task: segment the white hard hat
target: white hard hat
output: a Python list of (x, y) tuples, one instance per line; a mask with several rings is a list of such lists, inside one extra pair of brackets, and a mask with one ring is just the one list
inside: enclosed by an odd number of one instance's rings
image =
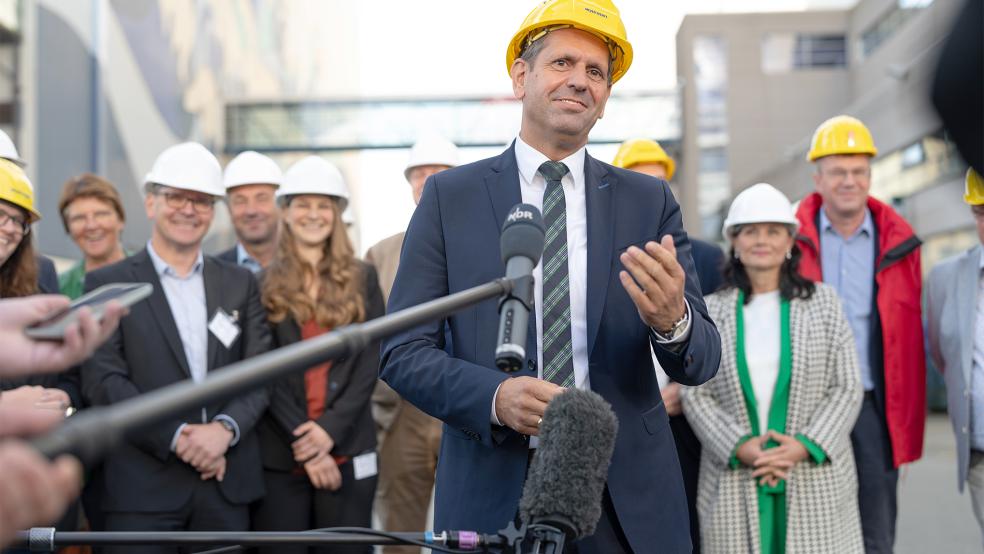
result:
[(13, 142), (6, 132), (0, 130), (0, 157), (9, 160), (22, 167), (28, 165), (20, 157), (18, 152)]
[(410, 172), (412, 168), (427, 165), (440, 165), (454, 167), (459, 164), (459, 155), (457, 146), (453, 143), (440, 135), (431, 134), (420, 137), (412, 147), (404, 173), (405, 177), (408, 181)]
[(226, 167), (223, 174), (223, 184), (226, 190), (239, 186), (251, 184), (270, 184), (276, 186), (281, 185), (282, 172), (279, 166), (270, 158), (254, 151), (244, 151), (236, 156)]
[(777, 223), (792, 226), (794, 235), (799, 227), (799, 222), (787, 197), (772, 185), (765, 183), (758, 183), (744, 190), (736, 196), (730, 207), (728, 215), (723, 224), (722, 234), (726, 240), (732, 240), (731, 232), (734, 226), (755, 223)]
[(301, 194), (314, 194), (331, 196), (338, 199), (340, 211), (344, 212), (348, 204), (350, 195), (341, 173), (335, 165), (318, 156), (308, 156), (295, 163), (284, 173), (281, 185), (275, 193), (278, 199)]
[(222, 172), (220, 164), (214, 155), (201, 144), (193, 142), (186, 142), (166, 148), (156, 159), (150, 171), (145, 178), (145, 183), (152, 183), (185, 190), (200, 192), (219, 197), (224, 196), (224, 190), (222, 186)]

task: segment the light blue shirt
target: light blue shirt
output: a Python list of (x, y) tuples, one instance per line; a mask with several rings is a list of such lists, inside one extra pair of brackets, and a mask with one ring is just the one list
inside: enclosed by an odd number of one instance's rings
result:
[[(150, 241), (147, 242), (147, 249), (166, 298), (179, 335), (193, 381), (197, 383), (203, 381), (207, 375), (208, 331), (208, 318), (203, 275), (204, 259), (200, 250), (191, 270), (185, 277), (179, 276), (176, 270), (161, 258), (155, 251)], [(229, 415), (219, 414), (212, 420), (226, 420), (233, 426), (232, 446), (239, 441), (239, 426)], [(175, 433), (171, 446), (172, 452), (176, 445), (178, 436), (186, 424), (182, 424)], [(206, 409), (202, 407), (202, 423), (208, 422)]]
[(855, 339), (862, 384), (865, 391), (873, 390), (875, 386), (870, 365), (869, 350), (871, 315), (873, 300), (874, 277), (876, 254), (874, 229), (870, 211), (866, 208), (863, 224), (846, 240), (834, 229), (824, 210), (820, 209), (820, 243), (823, 280), (837, 291)]
[(260, 263), (252, 257), (248, 253), (241, 243), (237, 243), (236, 248), (237, 264), (251, 271), (252, 273), (257, 274), (263, 269)]

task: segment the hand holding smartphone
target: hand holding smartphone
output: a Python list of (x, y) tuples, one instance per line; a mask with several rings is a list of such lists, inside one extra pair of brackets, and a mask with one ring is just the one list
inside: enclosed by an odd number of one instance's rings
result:
[(32, 339), (41, 340), (60, 341), (64, 339), (66, 328), (73, 323), (78, 321), (79, 309), (86, 306), (90, 308), (92, 315), (97, 322), (102, 320), (107, 304), (114, 299), (126, 308), (149, 296), (153, 290), (153, 285), (149, 283), (111, 283), (98, 288), (80, 297), (72, 302), (66, 310), (58, 312), (40, 322), (25, 329), (25, 334)]

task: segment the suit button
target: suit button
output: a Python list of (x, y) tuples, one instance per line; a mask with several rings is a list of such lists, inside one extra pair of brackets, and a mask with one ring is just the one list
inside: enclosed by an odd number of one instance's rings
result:
[(532, 359), (529, 359), (527, 364), (530, 371), (536, 371), (536, 361)]

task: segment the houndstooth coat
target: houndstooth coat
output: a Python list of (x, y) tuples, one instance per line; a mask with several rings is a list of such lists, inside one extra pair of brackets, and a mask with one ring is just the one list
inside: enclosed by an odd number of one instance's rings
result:
[[(810, 458), (794, 466), (786, 485), (787, 519), (786, 552), (791, 554), (812, 553), (864, 553), (857, 499), (857, 478), (849, 434), (858, 415), (863, 397), (853, 336), (834, 289), (818, 282), (816, 292), (809, 300), (793, 299), (790, 304), (790, 325), (792, 364), (786, 434), (803, 433), (827, 453), (827, 460), (818, 466)], [(739, 291), (733, 288), (705, 297), (710, 317), (716, 322), (722, 340), (722, 359), (718, 375), (700, 387), (686, 388), (683, 393), (684, 413), (703, 446), (698, 489), (698, 510), (704, 552), (734, 554), (761, 552), (756, 487), (749, 468), (731, 469), (728, 464), (739, 438), (752, 432), (737, 372), (735, 308)]]

